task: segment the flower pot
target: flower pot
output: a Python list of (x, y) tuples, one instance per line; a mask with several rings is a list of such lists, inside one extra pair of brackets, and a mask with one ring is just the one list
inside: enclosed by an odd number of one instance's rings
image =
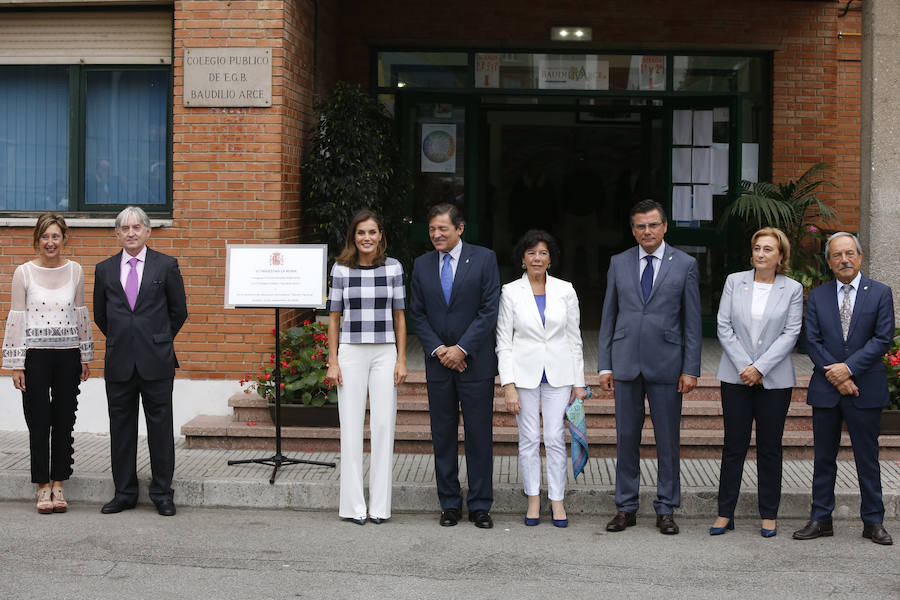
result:
[(888, 435), (900, 435), (900, 410), (883, 410), (881, 417), (881, 434)]
[[(281, 404), (281, 425), (297, 427), (339, 427), (339, 415), (336, 405), (312, 406), (300, 404)], [(275, 422), (275, 403), (269, 403), (268, 407), (273, 422)]]

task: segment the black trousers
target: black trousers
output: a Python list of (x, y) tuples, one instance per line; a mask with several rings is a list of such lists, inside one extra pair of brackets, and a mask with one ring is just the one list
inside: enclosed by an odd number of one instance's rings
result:
[(461, 487), (458, 476), (458, 430), (460, 409), (463, 417), (465, 453), (468, 479), (468, 491), (466, 503), (469, 510), (490, 510), (493, 500), (492, 478), (493, 474), (493, 452), (492, 425), (494, 380), (461, 381), (455, 372), (448, 380), (427, 383), (431, 427), (435, 460), (435, 472), (438, 496), (442, 509), (462, 509)]
[(27, 349), (25, 363), (25, 381), (26, 391), (22, 393), (24, 416), (29, 430), (32, 482), (39, 484), (68, 480), (72, 473), (73, 457), (73, 440), (72, 433), (75, 422), (81, 370), (80, 351), (75, 349)]
[(750, 386), (721, 382), (721, 395), (725, 430), (718, 498), (718, 516), (733, 518), (740, 490), (744, 461), (749, 448), (752, 425), (756, 423), (758, 493), (759, 512), (762, 519), (776, 519), (780, 502), (782, 482), (782, 441), (784, 426), (791, 398), (792, 388), (766, 390), (761, 386)]
[(146, 423), (152, 478), (149, 489), (150, 498), (156, 503), (173, 497), (172, 481), (174, 474), (174, 444), (172, 402), (173, 379), (149, 380), (142, 379), (135, 368), (130, 380), (122, 382), (106, 381), (106, 387), (110, 427), (111, 463), (116, 499), (129, 504), (136, 503), (138, 498), (138, 484), (136, 464), (138, 427), (139, 398), (143, 406)]

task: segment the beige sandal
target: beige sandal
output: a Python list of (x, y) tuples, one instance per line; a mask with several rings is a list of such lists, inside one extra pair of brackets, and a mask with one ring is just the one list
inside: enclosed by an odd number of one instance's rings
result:
[(51, 496), (51, 491), (50, 487), (45, 487), (43, 488), (39, 488), (37, 494), (37, 510), (39, 514), (49, 514), (53, 512), (53, 504)]
[(56, 486), (52, 488), (52, 493), (53, 513), (65, 513), (68, 506), (63, 494), (63, 486)]

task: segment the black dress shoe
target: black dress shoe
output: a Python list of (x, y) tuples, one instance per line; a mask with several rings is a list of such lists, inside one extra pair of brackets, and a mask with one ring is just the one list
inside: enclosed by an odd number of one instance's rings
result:
[(441, 512), (440, 519), (440, 525), (444, 527), (456, 526), (461, 517), (461, 513), (460, 509), (446, 509)]
[(874, 543), (882, 545), (892, 545), (893, 543), (891, 536), (885, 529), (882, 523), (877, 523), (871, 524), (865, 523), (862, 534), (863, 538), (871, 539)]
[(657, 516), (656, 525), (662, 534), (669, 535), (674, 535), (679, 533), (679, 528), (675, 522), (672, 514), (662, 514)]
[(469, 521), (474, 523), (476, 527), (480, 528), (489, 529), (493, 527), (493, 521), (488, 511), (477, 509), (475, 510), (470, 510), (468, 517)]
[(157, 509), (159, 515), (164, 516), (174, 516), (176, 513), (176, 508), (173, 501), (170, 499), (160, 500), (156, 505)]
[(606, 531), (613, 532), (617, 532), (625, 530), (628, 527), (636, 525), (636, 512), (624, 512), (620, 511), (606, 524)]
[(815, 538), (833, 536), (833, 527), (831, 523), (824, 523), (812, 520), (810, 520), (804, 527), (798, 530), (793, 533), (793, 539), (802, 540), (817, 539)]
[(127, 503), (114, 497), (113, 499), (101, 507), (101, 514), (113, 514), (128, 510), (135, 508), (136, 503)]

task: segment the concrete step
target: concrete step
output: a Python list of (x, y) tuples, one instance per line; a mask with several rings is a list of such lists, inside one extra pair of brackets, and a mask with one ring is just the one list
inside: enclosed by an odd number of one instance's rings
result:
[[(182, 428), (187, 448), (268, 449), (273, 447), (274, 427), (265, 401), (254, 393), (239, 393), (228, 400), (234, 412), (231, 417), (197, 417)], [(682, 455), (686, 457), (720, 457), (723, 432), (719, 383), (713, 376), (701, 376), (697, 389), (683, 399), (681, 433)], [(395, 449), (397, 453), (428, 453), (432, 452), (427, 396), (424, 371), (412, 371), (399, 391)], [(794, 391), (785, 429), (784, 444), (786, 458), (812, 458), (811, 408), (805, 404), (808, 376), (801, 376)], [(585, 402), (592, 456), (615, 456), (615, 405), (612, 393), (602, 392)], [(292, 450), (339, 451), (339, 429), (335, 427), (286, 427), (282, 428), (283, 448)], [(497, 383), (495, 390), (493, 423), (496, 455), (513, 455), (517, 453), (518, 432), (514, 415), (506, 412), (502, 390)], [(900, 457), (900, 436), (882, 436), (882, 458)], [(642, 455), (655, 456), (652, 422), (648, 417), (643, 426)], [(590, 372), (586, 376), (586, 383), (598, 391), (599, 375)], [(848, 436), (844, 433), (842, 457), (852, 457)], [(462, 453), (463, 429), (460, 425), (459, 438)]]
[[(274, 445), (275, 426), (270, 424), (234, 423), (229, 416), (199, 416), (182, 427), (186, 448), (251, 449), (271, 449)], [(339, 451), (340, 429), (331, 427), (282, 427), (282, 448), (293, 451)], [(723, 431), (719, 429), (681, 429), (682, 458), (716, 458), (721, 456)], [(397, 424), (395, 432), (395, 453), (430, 453), (432, 449), (429, 425)], [(784, 455), (786, 459), (812, 459), (813, 437), (811, 430), (787, 430), (783, 436)], [(588, 429), (591, 457), (615, 457), (616, 434), (614, 429)], [(499, 456), (517, 454), (518, 431), (516, 427), (494, 426), (494, 453)], [(900, 435), (881, 435), (881, 459), (900, 459)], [(655, 457), (655, 440), (652, 428), (645, 427), (642, 434), (641, 456)], [(853, 458), (849, 437), (845, 432), (842, 436), (840, 458), (845, 460)], [(464, 451), (464, 433), (461, 425), (458, 432), (460, 454)], [(750, 457), (754, 456), (755, 441), (751, 440)], [(369, 432), (367, 427), (364, 434), (367, 452)]]

